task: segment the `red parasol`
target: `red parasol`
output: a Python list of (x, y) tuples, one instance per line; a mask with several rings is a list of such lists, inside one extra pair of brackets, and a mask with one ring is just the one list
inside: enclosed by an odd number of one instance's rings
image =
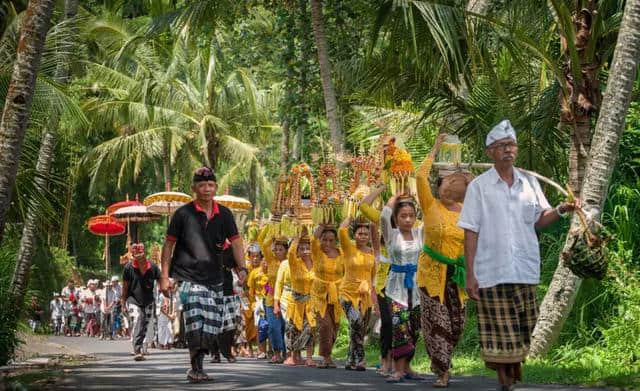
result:
[(96, 235), (100, 235), (105, 236), (105, 268), (108, 275), (109, 272), (109, 237), (123, 234), (125, 231), (125, 225), (118, 222), (114, 217), (107, 215), (99, 215), (88, 219), (87, 226), (90, 232)]
[(119, 222), (113, 217), (106, 215), (98, 215), (100, 216), (95, 216), (89, 219), (87, 224), (88, 228), (91, 233), (96, 235), (111, 236), (122, 235), (125, 231), (125, 225)]

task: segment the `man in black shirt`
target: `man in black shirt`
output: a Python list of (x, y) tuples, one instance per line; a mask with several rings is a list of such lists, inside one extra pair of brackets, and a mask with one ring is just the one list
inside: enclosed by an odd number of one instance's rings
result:
[(168, 297), (169, 276), (180, 282), (178, 292), (183, 308), (187, 344), (190, 352), (191, 368), (186, 375), (190, 383), (211, 380), (203, 371), (203, 359), (212, 347), (217, 334), (221, 331), (225, 306), (222, 283), (223, 279), (222, 272), (224, 253), (230, 247), (240, 280), (246, 279), (246, 270), (244, 266), (244, 248), (231, 211), (213, 200), (217, 187), (215, 175), (210, 168), (202, 167), (194, 173), (192, 184), (195, 200), (179, 208), (171, 219), (162, 253), (162, 275), (160, 281), (160, 288), (163, 294)]
[(129, 316), (132, 329), (131, 333), (134, 352), (134, 360), (141, 361), (145, 359), (143, 352), (143, 343), (146, 335), (147, 325), (152, 313), (154, 298), (153, 291), (154, 281), (160, 278), (160, 272), (157, 266), (146, 258), (144, 246), (142, 243), (136, 243), (131, 246), (131, 252), (134, 259), (125, 265), (123, 273), (123, 287), (121, 299), (121, 304), (123, 309)]

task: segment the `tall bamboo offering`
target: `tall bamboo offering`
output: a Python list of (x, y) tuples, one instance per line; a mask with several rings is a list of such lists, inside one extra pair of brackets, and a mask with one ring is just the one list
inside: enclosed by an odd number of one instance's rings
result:
[[(288, 214), (303, 225), (311, 225), (313, 221), (311, 213), (313, 206), (317, 201), (314, 181), (310, 167), (305, 163), (292, 167), (289, 183)], [(308, 182), (309, 188), (309, 198), (303, 198), (302, 187), (305, 178)]]
[(414, 175), (414, 168), (411, 156), (405, 149), (396, 146), (395, 142), (395, 138), (391, 138), (385, 149), (385, 167), (389, 166), (389, 182), (392, 194), (396, 194), (415, 195), (417, 187)]
[(334, 164), (326, 163), (320, 166), (316, 183), (318, 194), (318, 199), (312, 210), (312, 220), (314, 225), (338, 225), (342, 219), (342, 207), (344, 196), (341, 190), (339, 179), (339, 172), (337, 168)]
[(289, 179), (284, 173), (278, 178), (276, 191), (273, 200), (271, 209), (272, 213), (271, 221), (277, 222), (281, 221), (282, 216), (286, 213), (287, 209), (288, 197), (288, 191)]
[(384, 164), (384, 157), (382, 148), (378, 147), (372, 154), (357, 156), (351, 160), (352, 176), (350, 182), (349, 193), (345, 200), (343, 211), (343, 216), (355, 218), (358, 214), (358, 206), (361, 201), (369, 192), (371, 187), (381, 180), (381, 176)]

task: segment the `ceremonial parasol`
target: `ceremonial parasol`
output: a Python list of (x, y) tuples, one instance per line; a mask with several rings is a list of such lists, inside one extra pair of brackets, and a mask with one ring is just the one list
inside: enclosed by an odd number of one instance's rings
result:
[(136, 205), (119, 208), (111, 215), (116, 218), (118, 222), (130, 224), (130, 223), (134, 223), (134, 229), (129, 231), (132, 233), (132, 242), (138, 242), (138, 236), (137, 223), (141, 223), (153, 221), (160, 218), (159, 214), (150, 212), (146, 206), (139, 204), (141, 205)]
[(229, 208), (233, 212), (236, 223), (239, 227), (243, 227), (247, 217), (247, 211), (252, 208), (252, 203), (249, 201), (243, 198), (227, 194), (219, 196), (215, 196), (214, 199), (216, 202)]
[(114, 217), (107, 215), (98, 215), (89, 219), (87, 223), (88, 230), (93, 234), (98, 235), (105, 236), (105, 268), (108, 275), (109, 269), (110, 264), (109, 259), (109, 237), (123, 234), (125, 231), (125, 225), (117, 221)]
[(214, 200), (220, 204), (225, 206), (234, 211), (240, 212), (248, 210), (252, 208), (252, 203), (249, 201), (243, 198), (231, 195), (223, 195), (221, 196), (215, 196)]
[(128, 200), (117, 202), (109, 206), (106, 213), (108, 215), (112, 215), (117, 211), (122, 208), (133, 206), (138, 206), (143, 205), (143, 204), (136, 200), (130, 200), (126, 199)]
[(172, 215), (178, 208), (191, 201), (192, 201), (192, 197), (184, 193), (178, 192), (171, 192), (168, 191), (164, 192), (159, 192), (146, 197), (143, 202), (149, 212), (164, 215)]

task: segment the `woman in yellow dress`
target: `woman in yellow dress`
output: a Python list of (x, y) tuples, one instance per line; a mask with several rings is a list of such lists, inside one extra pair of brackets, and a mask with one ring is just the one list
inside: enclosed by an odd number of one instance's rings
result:
[[(362, 219), (354, 220), (348, 218), (342, 224), (338, 232), (341, 246), (344, 256), (344, 267), (345, 273), (339, 289), (340, 301), (346, 317), (349, 323), (349, 345), (347, 362), (344, 369), (351, 370), (364, 371), (366, 367), (364, 345), (364, 339), (371, 314), (376, 299), (375, 290), (375, 252), (379, 253), (379, 243), (377, 231), (374, 226)], [(351, 239), (349, 235), (349, 226), (351, 226), (355, 243)]]
[(319, 368), (332, 368), (336, 367), (331, 357), (332, 351), (337, 335), (341, 311), (338, 293), (338, 289), (344, 272), (342, 252), (337, 247), (337, 233), (335, 229), (328, 226), (319, 226), (311, 239), (311, 246), (314, 278), (311, 288), (312, 307), (316, 316), (316, 321), (318, 325), (319, 345), (319, 354), (324, 358)]
[(292, 299), (291, 280), (290, 268), (288, 259), (280, 263), (278, 270), (274, 295), (274, 314), (277, 316), (282, 316), (285, 321), (285, 346), (287, 353), (287, 357), (283, 364), (290, 365), (294, 364), (292, 355), (291, 354), (291, 348), (287, 341), (287, 324), (286, 322), (288, 309)]
[(268, 276), (267, 275), (267, 263), (261, 253), (258, 253), (259, 267), (254, 267), (247, 277), (248, 296), (253, 298), (251, 308), (254, 313), (254, 324), (257, 329), (258, 356), (257, 359), (266, 359), (266, 341), (268, 338), (268, 327), (266, 319), (265, 307), (264, 303), (266, 299), (267, 295)]
[(265, 302), (265, 308), (269, 331), (269, 340), (274, 353), (269, 363), (283, 363), (285, 354), (284, 335), (285, 330), (283, 318), (274, 314), (274, 292), (280, 263), (287, 258), (288, 244), (287, 238), (282, 237), (274, 238), (274, 233), (272, 227), (266, 226), (262, 231), (258, 237), (258, 241), (262, 250), (265, 259), (267, 263), (267, 274), (268, 278), (267, 295)]
[(293, 366), (302, 364), (301, 350), (306, 350), (306, 357), (305, 366), (312, 367), (316, 366), (313, 360), (314, 344), (313, 338), (316, 322), (311, 305), (311, 298), (310, 294), (313, 277), (312, 271), (313, 264), (311, 256), (310, 238), (305, 230), (299, 239), (294, 240), (288, 254), (288, 263), (290, 271), (291, 289), (291, 297), (286, 314), (287, 325), (285, 337), (286, 342), (291, 352), (290, 360), (287, 365)]
[(424, 239), (424, 250), (419, 259), (417, 279), (421, 302), (421, 319), (423, 335), (428, 353), (431, 359), (431, 371), (439, 377), (434, 384), (435, 387), (447, 387), (449, 383), (449, 372), (453, 351), (462, 334), (464, 323), (464, 302), (465, 298), (464, 281), (464, 231), (457, 224), (467, 186), (472, 178), (470, 174), (454, 173), (438, 179), (438, 189), (439, 199), (434, 197), (430, 189), (428, 179), (433, 161), (446, 135), (439, 135), (431, 152), (426, 158), (417, 172), (417, 186), (419, 202), (423, 213)]

